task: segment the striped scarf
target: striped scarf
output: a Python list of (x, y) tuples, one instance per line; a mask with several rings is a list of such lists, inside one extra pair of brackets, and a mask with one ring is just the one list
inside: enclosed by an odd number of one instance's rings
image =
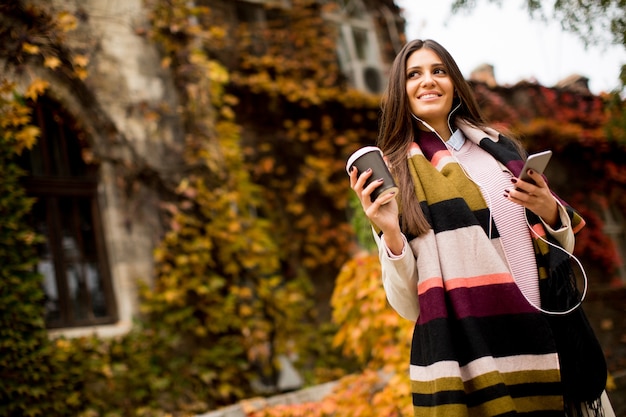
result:
[[(433, 134), (423, 132), (409, 150), (408, 160), (417, 198), (432, 228), (428, 232), (409, 241), (416, 254), (419, 273), (418, 295), (421, 312), (415, 327), (412, 345), (410, 370), (415, 416), (452, 417), (513, 415), (564, 416), (564, 408), (557, 351), (550, 328), (544, 316), (526, 301), (508, 269), (498, 231), (489, 214), (489, 209), (477, 185), (470, 180), (439, 138)], [(512, 141), (492, 130), (482, 131), (464, 124), (459, 124), (466, 138), (483, 148), (518, 177), (524, 162)], [(554, 262), (549, 246), (532, 235), (540, 280), (540, 292), (549, 278), (548, 266)], [(541, 222), (536, 216), (528, 212), (530, 225), (540, 236), (549, 239)], [(584, 220), (564, 202), (575, 232), (584, 226)]]

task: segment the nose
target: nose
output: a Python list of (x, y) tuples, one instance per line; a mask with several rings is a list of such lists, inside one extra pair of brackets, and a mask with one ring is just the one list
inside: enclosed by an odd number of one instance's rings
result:
[(422, 85), (425, 86), (430, 86), (434, 84), (435, 82), (435, 81), (431, 74), (427, 72), (422, 76)]

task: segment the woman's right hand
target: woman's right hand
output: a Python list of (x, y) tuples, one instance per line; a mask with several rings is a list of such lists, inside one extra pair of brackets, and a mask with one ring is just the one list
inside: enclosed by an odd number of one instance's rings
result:
[[(398, 240), (402, 243), (398, 217), (399, 212), (395, 193), (389, 193), (378, 198), (373, 203), (371, 200), (371, 193), (378, 187), (382, 185), (382, 181), (374, 181), (364, 188), (366, 180), (372, 175), (372, 171), (368, 170), (364, 172), (358, 177), (357, 170), (354, 166), (350, 172), (350, 185), (358, 197), (366, 215), (371, 222), (382, 231), (386, 242), (392, 252), (396, 253), (398, 248), (391, 248), (395, 246), (392, 242)], [(402, 246), (398, 249), (402, 251)]]

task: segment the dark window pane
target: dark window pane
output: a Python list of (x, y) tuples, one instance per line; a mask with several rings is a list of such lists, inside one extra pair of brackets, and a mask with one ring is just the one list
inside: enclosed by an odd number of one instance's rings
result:
[(57, 286), (54, 269), (54, 263), (50, 260), (45, 260), (41, 259), (37, 266), (37, 272), (43, 275), (43, 281), (45, 296), (45, 306), (46, 322), (55, 322), (61, 320), (61, 310), (59, 298), (59, 292)]
[[(105, 299), (103, 294), (97, 295), (103, 291), (102, 280), (97, 265), (98, 257), (92, 218), (90, 199), (84, 198), (68, 198), (60, 200), (60, 213), (68, 213), (72, 216), (62, 216), (60, 220), (62, 227), (61, 233), (63, 237), (63, 253), (69, 285), (70, 297), (73, 306), (75, 318), (79, 320), (92, 319), (95, 315), (93, 302), (95, 297), (102, 303)], [(104, 315), (100, 306), (100, 316)]]
[(44, 241), (38, 244), (37, 249), (39, 260), (37, 266), (37, 272), (43, 276), (43, 283), (45, 298), (45, 313), (47, 322), (56, 322), (61, 320), (61, 310), (59, 296), (59, 291), (56, 280), (55, 267), (50, 241), (50, 232), (48, 226), (46, 204), (46, 200), (38, 199), (34, 205), (31, 214), (31, 222), (36, 233), (44, 237)]
[(34, 118), (42, 132), (37, 145), (29, 152), (25, 152), (19, 159), (20, 164), (29, 174), (23, 181), (28, 193), (38, 199), (31, 213), (32, 224), (36, 232), (45, 238), (38, 246), (39, 261), (36, 269), (42, 274), (45, 297), (46, 322), (49, 327), (69, 327), (112, 322), (116, 320), (116, 309), (101, 232), (97, 201), (97, 166), (86, 165), (81, 156), (84, 142), (76, 132), (72, 120), (62, 108), (42, 97), (34, 106)]
[(257, 23), (263, 20), (263, 9), (259, 5), (242, 2), (237, 2), (235, 5), (236, 16), (238, 22), (247, 23)]
[[(67, 274), (69, 285), (70, 297), (72, 301), (73, 311), (74, 316), (77, 320), (82, 321), (92, 319), (97, 316), (92, 302), (95, 295), (102, 292), (101, 281), (96, 266), (92, 263), (73, 263), (67, 266)], [(99, 307), (99, 317), (103, 316), (102, 304)], [(101, 302), (105, 300), (98, 296)]]
[(368, 56), (368, 51), (369, 47), (368, 42), (367, 31), (359, 29), (353, 28), (352, 30), (354, 42), (358, 59), (362, 61), (366, 61)]

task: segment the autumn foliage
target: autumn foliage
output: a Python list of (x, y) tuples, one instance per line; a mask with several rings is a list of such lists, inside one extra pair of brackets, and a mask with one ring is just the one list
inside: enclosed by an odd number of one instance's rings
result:
[[(279, 371), (277, 356), (296, 352), (308, 385), (337, 379), (335, 391), (319, 403), (248, 410), (250, 417), (333, 416), (390, 417), (410, 414), (409, 347), (412, 325), (389, 308), (380, 281), (380, 268), (367, 223), (350, 197), (344, 158), (361, 145), (375, 143), (380, 97), (350, 89), (336, 63), (336, 29), (320, 17), (332, 6), (309, 0), (291, 0), (291, 9), (268, 8), (272, 16), (262, 28), (247, 23), (231, 27), (218, 10), (183, 0), (148, 0), (150, 26), (137, 33), (160, 48), (162, 66), (170, 70), (181, 99), (179, 112), (186, 140), (175, 185), (161, 184), (165, 234), (154, 250), (155, 274), (141, 288), (141, 314), (129, 335), (112, 339), (94, 337), (48, 340), (44, 327), (38, 276), (27, 272), (36, 260), (31, 247), (35, 237), (23, 221), (31, 204), (19, 186), (18, 171), (0, 177), (3, 215), (0, 219), (3, 257), (1, 302), (10, 301), (1, 331), (20, 335), (16, 342), (2, 342), (0, 399), (21, 397), (24, 414), (43, 415), (49, 400), (57, 415), (103, 416), (108, 415), (192, 415), (260, 394), (252, 382), (262, 379), (274, 385)], [(607, 108), (608, 97), (583, 96), (527, 83), (508, 88), (490, 89), (479, 83), (473, 87), (491, 119), (519, 135), (531, 151), (550, 147), (561, 153), (564, 172), (575, 172), (580, 163), (590, 167), (589, 176), (560, 182), (560, 193), (588, 217), (587, 234), (580, 235), (579, 254), (608, 270), (606, 284), (621, 261), (611, 241), (602, 231), (601, 209), (614, 206), (626, 208), (623, 157), (625, 142), (621, 100)], [(80, 23), (75, 15), (33, 2), (20, 1), (2, 10), (13, 17), (11, 30), (0, 30), (4, 44), (1, 55), (16, 72), (28, 65), (86, 92), (89, 78), (89, 55), (70, 49), (65, 40)], [(3, 162), (31, 147), (38, 137), (25, 103), (45, 93), (50, 84), (35, 77), (26, 89), (3, 83), (0, 122)], [(103, 145), (92, 157), (112, 162), (126, 185), (139, 180), (129, 161), (117, 159)], [(24, 319), (24, 327), (11, 321), (16, 315)], [(14, 373), (25, 377), (11, 386)], [(62, 386), (66, 395), (52, 397)], [(579, 192), (594, 188), (595, 194)], [(13, 281), (23, 285), (7, 287)]]
[(75, 380), (71, 371), (66, 372), (56, 357), (54, 346), (48, 339), (43, 319), (43, 301), (44, 297), (40, 276), (33, 271), (36, 261), (34, 245), (40, 240), (26, 219), (34, 201), (26, 195), (19, 181), (24, 173), (14, 161), (15, 156), (30, 149), (37, 140), (39, 129), (30, 123), (30, 109), (25, 103), (25, 96), (34, 99), (46, 89), (46, 83), (36, 80), (27, 87), (24, 95), (15, 95), (15, 84), (2, 80), (0, 84), (0, 304), (4, 306), (0, 310), (0, 382), (0, 416), (34, 415), (54, 415), (59, 409), (70, 413), (76, 409), (77, 401)]

